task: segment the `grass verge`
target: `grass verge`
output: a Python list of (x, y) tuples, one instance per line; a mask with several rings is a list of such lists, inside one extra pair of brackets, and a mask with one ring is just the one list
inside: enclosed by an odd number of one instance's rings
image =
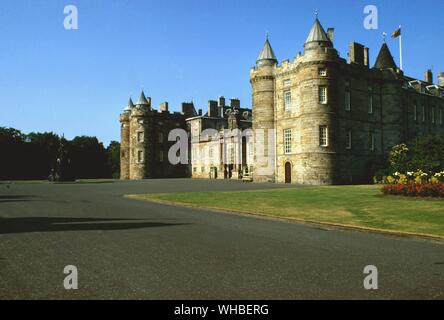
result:
[(302, 188), (223, 192), (202, 192), (129, 195), (130, 198), (153, 201), (171, 204), (253, 214), (307, 222), (324, 224), (398, 234), (423, 236), (440, 238), (444, 239), (444, 199), (431, 199), (409, 198), (394, 196), (385, 196), (381, 194), (379, 186), (329, 186), (327, 187), (306, 187)]

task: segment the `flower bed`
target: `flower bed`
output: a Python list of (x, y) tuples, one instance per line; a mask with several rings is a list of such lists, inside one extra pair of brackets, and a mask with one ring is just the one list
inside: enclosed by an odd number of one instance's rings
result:
[(412, 183), (402, 184), (390, 184), (382, 186), (382, 192), (387, 195), (398, 195), (416, 197), (444, 197), (444, 183), (416, 183)]
[(398, 195), (416, 197), (444, 197), (444, 172), (433, 173), (431, 172), (423, 172), (421, 169), (413, 172), (402, 173), (396, 172), (392, 175), (382, 177), (382, 179), (376, 182), (383, 184), (382, 192), (387, 195)]

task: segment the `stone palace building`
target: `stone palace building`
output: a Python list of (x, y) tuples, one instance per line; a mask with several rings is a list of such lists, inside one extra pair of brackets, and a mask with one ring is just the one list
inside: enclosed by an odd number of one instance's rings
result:
[[(316, 18), (304, 45), (304, 52), (299, 54), (292, 60), (285, 60), (279, 63), (267, 38), (254, 67), (249, 71), (252, 90), (252, 109), (241, 108), (239, 100), (233, 98), (227, 106), (223, 97), (208, 103), (208, 112), (196, 111), (193, 103), (183, 103), (181, 112), (168, 112), (168, 103), (162, 103), (157, 111), (151, 107), (151, 98), (146, 98), (143, 91), (136, 105), (130, 100), (120, 117), (121, 127), (121, 179), (136, 179), (174, 177), (237, 179), (247, 175), (257, 182), (265, 182), (315, 184), (350, 184), (368, 181), (372, 174), (373, 167), (392, 146), (426, 134), (444, 134), (443, 114), (444, 110), (444, 73), (439, 73), (438, 82), (434, 83), (432, 71), (427, 69), (423, 81), (409, 77), (398, 68), (386, 43), (382, 45), (374, 65), (370, 67), (370, 51), (364, 45), (354, 42), (350, 43), (347, 59), (340, 57), (334, 46), (334, 28), (325, 30)], [(169, 132), (175, 128), (181, 128), (189, 132), (189, 164), (171, 165), (167, 156), (169, 148), (176, 142), (167, 140)], [(237, 131), (252, 128), (253, 138), (244, 137), (237, 139)], [(200, 134), (207, 129), (213, 129), (212, 134)], [(257, 135), (259, 131), (266, 134)]]

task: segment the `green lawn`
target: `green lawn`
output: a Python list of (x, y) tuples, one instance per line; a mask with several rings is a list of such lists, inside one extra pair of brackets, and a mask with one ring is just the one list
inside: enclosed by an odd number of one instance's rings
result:
[(315, 187), (250, 191), (222, 192), (179, 193), (163, 194), (132, 195), (131, 198), (165, 202), (171, 202), (182, 205), (219, 209), (301, 220), (305, 221), (336, 224), (349, 226), (436, 236), (444, 237), (444, 199), (428, 199), (408, 198), (393, 196), (382, 196), (379, 186), (330, 186), (326, 187)]

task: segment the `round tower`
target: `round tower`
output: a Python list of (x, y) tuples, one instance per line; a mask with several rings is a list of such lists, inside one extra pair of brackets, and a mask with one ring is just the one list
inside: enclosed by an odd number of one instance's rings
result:
[(120, 179), (125, 180), (130, 179), (130, 123), (131, 111), (135, 107), (130, 97), (128, 104), (125, 108), (123, 112), (120, 116), (121, 130), (121, 135), (120, 156)]
[(301, 153), (297, 162), (298, 182), (308, 184), (334, 184), (336, 180), (336, 172), (335, 163), (337, 162), (338, 136), (339, 135), (337, 85), (339, 78), (339, 56), (333, 45), (331, 37), (326, 33), (319, 20), (316, 18), (304, 45), (304, 53), (298, 66), (298, 84), (301, 97), (300, 113), (301, 143), (300, 149)]
[(150, 99), (147, 99), (143, 91), (142, 92), (139, 99), (131, 113), (130, 122), (130, 180), (137, 180), (151, 178), (150, 164), (151, 166), (151, 154), (149, 128), (151, 127), (149, 123), (150, 119), (149, 115), (151, 110), (151, 106)]
[(263, 48), (258, 57), (255, 68), (251, 69), (250, 74), (250, 82), (252, 86), (252, 108), (254, 139), (254, 164), (253, 177), (255, 182), (275, 181), (275, 132), (274, 134), (275, 124), (274, 112), (275, 104), (275, 70), (278, 62), (269, 41), (267, 37)]

